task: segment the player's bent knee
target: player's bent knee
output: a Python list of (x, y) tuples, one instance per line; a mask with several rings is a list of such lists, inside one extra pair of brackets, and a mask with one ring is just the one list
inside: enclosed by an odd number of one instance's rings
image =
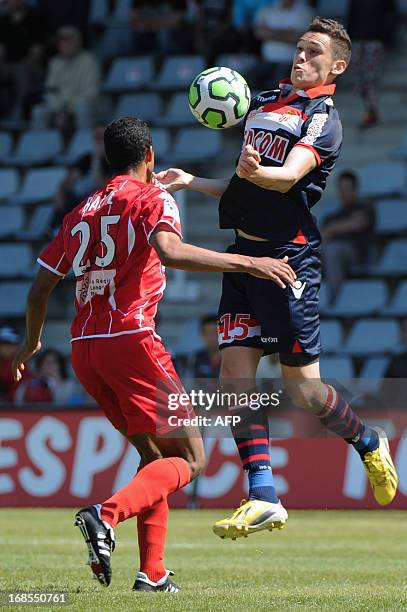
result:
[(287, 391), (293, 403), (297, 406), (310, 412), (317, 413), (319, 412), (324, 402), (324, 387), (321, 381), (311, 380), (307, 380), (305, 381), (291, 381), (287, 387)]

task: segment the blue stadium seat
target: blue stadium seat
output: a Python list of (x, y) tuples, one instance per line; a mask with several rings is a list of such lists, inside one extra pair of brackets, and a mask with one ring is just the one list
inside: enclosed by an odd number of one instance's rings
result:
[(115, 21), (123, 22), (128, 23), (129, 21), (130, 10), (133, 3), (133, 0), (117, 0), (115, 8), (111, 16), (111, 18)]
[(102, 24), (107, 22), (109, 14), (109, 0), (91, 0), (90, 4), (89, 17), (89, 22), (92, 24)]
[(114, 113), (114, 117), (129, 116), (141, 117), (146, 121), (156, 122), (162, 116), (162, 101), (160, 95), (153, 93), (141, 93), (139, 94), (125, 95), (120, 97)]
[(371, 267), (370, 272), (375, 275), (379, 274), (388, 275), (403, 275), (407, 273), (407, 239), (395, 239), (386, 245), (385, 249), (380, 261), (377, 265)]
[(400, 330), (399, 325), (396, 320), (365, 319), (355, 322), (352, 328), (344, 347), (343, 351), (349, 354), (358, 355), (392, 352), (397, 349), (400, 341)]
[(52, 204), (36, 205), (32, 215), (26, 228), (18, 233), (18, 237), (32, 240), (41, 238), (48, 232), (49, 232), (51, 220), (55, 210)]
[(322, 353), (320, 362), (321, 372), (321, 377), (329, 379), (350, 379), (354, 377), (354, 367), (351, 358), (347, 356), (326, 356)]
[(359, 392), (368, 393), (377, 393), (382, 385), (382, 381), (391, 358), (384, 356), (375, 356), (373, 357), (369, 357), (364, 360), (362, 368), (359, 375), (358, 388)]
[(60, 167), (48, 167), (29, 170), (24, 178), (21, 188), (15, 199), (18, 203), (26, 204), (44, 201), (48, 201), (52, 200), (55, 194), (56, 190), (66, 174), (66, 168)]
[(154, 64), (152, 56), (146, 56), (142, 57), (118, 58), (112, 64), (103, 88), (108, 92), (123, 92), (135, 90), (142, 88), (148, 87), (154, 76)]
[(0, 163), (7, 163), (10, 156), (13, 145), (13, 140), (11, 134), (8, 132), (0, 132)]
[(220, 67), (227, 67), (237, 71), (241, 74), (246, 78), (245, 72), (248, 71), (254, 67), (258, 61), (257, 57), (253, 54), (245, 53), (238, 53), (236, 54), (225, 54), (219, 55), (216, 59), (216, 65)]
[(203, 348), (203, 343), (200, 328), (200, 320), (197, 318), (186, 320), (182, 327), (181, 331), (178, 336), (177, 342), (173, 350), (173, 354), (186, 354), (193, 353)]
[(16, 151), (10, 161), (14, 164), (19, 165), (29, 165), (33, 164), (46, 163), (54, 160), (55, 156), (61, 154), (63, 147), (63, 142), (62, 137), (59, 131), (51, 129), (45, 130), (32, 130), (24, 132), (21, 136), (16, 147)]
[(380, 233), (399, 233), (403, 231), (407, 231), (407, 200), (382, 200), (376, 203), (376, 231)]
[(0, 282), (0, 317), (15, 317), (24, 316), (26, 304), (27, 297), (31, 284), (30, 282)]
[(0, 246), (0, 278), (11, 278), (17, 276), (32, 276), (34, 265), (33, 253), (31, 247), (27, 244), (2, 243)]
[(407, 131), (405, 131), (399, 145), (391, 152), (391, 156), (393, 159), (402, 160), (407, 159)]
[(345, 19), (347, 15), (349, 0), (319, 0), (317, 9), (315, 13), (324, 17), (333, 18), (340, 18)]
[(407, 316), (407, 281), (402, 281), (399, 285), (389, 305), (382, 309), (382, 314), (394, 316)]
[(205, 67), (205, 61), (201, 56), (189, 55), (179, 55), (177, 56), (171, 56), (166, 59), (160, 71), (157, 79), (151, 83), (151, 88), (161, 90), (183, 90), (188, 89), (192, 81)]
[(321, 327), (321, 341), (323, 352), (337, 352), (341, 350), (343, 343), (343, 330), (340, 321), (334, 320), (321, 320), (320, 329)]
[(178, 126), (196, 124), (196, 120), (191, 111), (188, 103), (188, 99), (186, 93), (178, 93), (173, 95), (168, 106), (165, 116), (159, 118), (158, 123), (165, 126)]
[(337, 316), (356, 316), (372, 314), (380, 310), (387, 303), (388, 297), (387, 287), (384, 281), (380, 280), (348, 280), (343, 283), (340, 288), (334, 304), (330, 309), (330, 314)]
[(168, 130), (164, 128), (152, 128), (151, 133), (155, 156), (158, 160), (160, 159), (164, 159), (168, 153), (170, 148), (170, 136)]
[(25, 216), (23, 211), (21, 207), (17, 206), (2, 206), (0, 210), (1, 217), (0, 230), (0, 237), (4, 237), (11, 236), (18, 234), (24, 226), (24, 222)]
[(330, 306), (329, 307), (331, 297), (330, 295), (330, 291), (328, 286), (327, 283), (323, 282), (322, 281), (319, 293), (319, 308), (321, 313), (325, 313), (329, 314)]
[(394, 161), (382, 161), (380, 162), (371, 162), (362, 167), (360, 174), (360, 195), (366, 197), (370, 197), (390, 195), (401, 195), (405, 194), (407, 185), (407, 171), (405, 166), (402, 162)]
[(57, 158), (59, 163), (71, 163), (75, 161), (84, 155), (92, 151), (94, 147), (94, 142), (93, 137), (92, 130), (77, 130), (74, 134), (68, 146), (65, 154)]
[(19, 177), (18, 172), (14, 169), (9, 168), (0, 169), (0, 201), (9, 198), (13, 197), (17, 193), (19, 186)]
[(221, 153), (222, 145), (222, 139), (221, 134), (217, 131), (198, 127), (196, 128), (188, 128), (178, 132), (171, 155), (171, 158), (174, 163), (189, 162), (191, 163), (203, 161), (217, 156)]

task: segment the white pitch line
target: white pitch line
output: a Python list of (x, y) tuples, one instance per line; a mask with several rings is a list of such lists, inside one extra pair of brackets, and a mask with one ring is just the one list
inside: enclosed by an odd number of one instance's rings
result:
[[(51, 539), (50, 538), (38, 539), (8, 538), (0, 538), (0, 545), (11, 546), (53, 546), (60, 545), (78, 547), (83, 547), (83, 541), (73, 541), (69, 539), (63, 539), (59, 538)], [(196, 544), (190, 543), (167, 543), (166, 548), (169, 549), (173, 548), (176, 549), (192, 549), (197, 548)], [(136, 538), (134, 542), (122, 541), (117, 541), (117, 548), (133, 548), (137, 546)], [(212, 549), (217, 547), (215, 543), (213, 545), (203, 544), (199, 544), (199, 548)]]

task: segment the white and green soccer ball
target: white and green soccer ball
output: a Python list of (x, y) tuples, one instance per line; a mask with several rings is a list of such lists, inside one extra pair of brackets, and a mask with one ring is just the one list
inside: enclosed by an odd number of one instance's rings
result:
[(188, 100), (191, 111), (197, 120), (205, 126), (214, 129), (222, 129), (232, 127), (241, 121), (248, 111), (251, 97), (249, 88), (244, 78), (235, 70), (225, 67), (214, 67), (205, 70), (196, 77), (190, 86)]

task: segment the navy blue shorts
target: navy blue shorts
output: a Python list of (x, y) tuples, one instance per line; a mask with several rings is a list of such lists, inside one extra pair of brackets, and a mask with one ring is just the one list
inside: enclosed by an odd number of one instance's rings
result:
[(277, 286), (273, 281), (260, 279), (244, 273), (224, 273), (221, 299), (219, 309), (219, 344), (220, 350), (229, 346), (244, 346), (264, 349), (264, 355), (279, 353), (281, 363), (294, 366), (305, 365), (317, 359), (321, 351), (318, 296), (321, 280), (321, 260), (320, 251), (312, 248), (309, 244), (278, 246), (270, 242), (258, 242), (238, 237), (235, 244), (228, 247), (227, 252), (258, 257), (266, 256), (278, 259), (288, 256), (290, 264), (297, 276), (296, 287), (287, 286), (284, 290)]

